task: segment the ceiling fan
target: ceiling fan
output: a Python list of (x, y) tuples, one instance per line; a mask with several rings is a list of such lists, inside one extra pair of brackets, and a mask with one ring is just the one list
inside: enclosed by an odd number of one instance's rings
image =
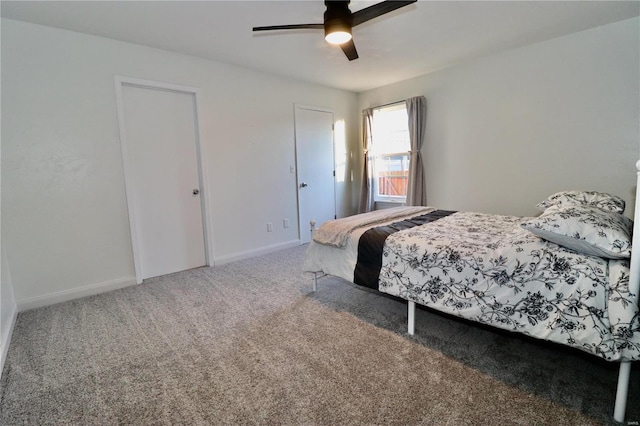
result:
[(358, 54), (352, 36), (352, 28), (358, 25), (405, 6), (416, 2), (417, 0), (402, 1), (390, 0), (383, 1), (361, 10), (354, 12), (349, 11), (349, 0), (345, 1), (341, 1), (325, 0), (326, 10), (324, 14), (324, 23), (318, 24), (300, 24), (254, 27), (253, 32), (261, 31), (299, 29), (324, 29), (326, 41), (332, 44), (339, 45), (342, 50), (350, 61), (358, 58)]

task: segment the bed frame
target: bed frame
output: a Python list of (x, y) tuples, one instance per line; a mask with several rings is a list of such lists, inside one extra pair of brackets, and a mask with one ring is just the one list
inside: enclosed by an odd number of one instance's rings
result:
[[(620, 366), (618, 380), (614, 412), (614, 420), (622, 423), (624, 421), (630, 376), (631, 362), (623, 361)], [(640, 301), (639, 293), (640, 291), (640, 250), (632, 250), (630, 264), (629, 293), (635, 295), (635, 300), (636, 306)], [(636, 184), (636, 189), (632, 246), (640, 248), (640, 160), (636, 164), (636, 171), (637, 175)]]
[[(625, 416), (630, 378), (631, 362), (623, 360), (620, 364), (614, 410), (614, 420), (623, 424)], [(630, 294), (635, 295), (635, 304), (640, 303), (640, 250), (632, 250), (630, 265), (629, 290)], [(640, 248), (640, 159), (636, 164), (636, 188), (632, 247), (636, 247)], [(415, 315), (416, 303), (413, 301), (408, 301), (408, 316), (407, 331), (409, 335), (415, 335)], [(313, 292), (317, 292), (317, 280), (327, 275), (325, 273), (313, 272), (312, 285)], [(316, 220), (310, 220), (312, 238), (316, 225)]]

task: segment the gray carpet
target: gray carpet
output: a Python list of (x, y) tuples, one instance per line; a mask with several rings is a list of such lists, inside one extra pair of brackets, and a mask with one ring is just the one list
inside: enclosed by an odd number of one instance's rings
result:
[[(507, 333), (497, 332), (418, 309), (415, 338), (405, 334), (406, 303), (358, 288), (332, 276), (321, 279), (318, 293), (311, 293), (310, 277), (300, 271), (304, 246), (213, 268), (198, 269), (147, 280), (144, 284), (19, 314), (0, 385), (0, 424), (27, 424), (287, 424), (331, 424), (572, 425), (611, 424), (617, 368), (599, 359)], [(633, 367), (627, 420), (640, 421), (640, 380), (637, 364)]]

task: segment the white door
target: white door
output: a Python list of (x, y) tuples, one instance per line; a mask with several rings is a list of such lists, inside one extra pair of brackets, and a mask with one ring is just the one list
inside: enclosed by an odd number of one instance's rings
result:
[(320, 226), (324, 221), (335, 219), (335, 170), (333, 128), (334, 119), (331, 111), (309, 107), (295, 106), (295, 127), (298, 199), (299, 230), (301, 243), (308, 243), (311, 239), (310, 219), (316, 220), (316, 226)]
[(206, 264), (202, 199), (200, 180), (197, 122), (195, 93), (122, 83), (119, 104), (125, 171), (137, 281), (152, 277), (202, 266)]

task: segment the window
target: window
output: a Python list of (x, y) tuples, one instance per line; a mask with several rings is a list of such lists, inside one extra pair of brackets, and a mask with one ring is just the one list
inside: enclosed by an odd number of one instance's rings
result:
[(409, 172), (410, 144), (406, 104), (404, 102), (379, 108), (373, 111), (372, 128), (372, 147), (374, 179), (374, 201), (406, 202), (406, 198)]

